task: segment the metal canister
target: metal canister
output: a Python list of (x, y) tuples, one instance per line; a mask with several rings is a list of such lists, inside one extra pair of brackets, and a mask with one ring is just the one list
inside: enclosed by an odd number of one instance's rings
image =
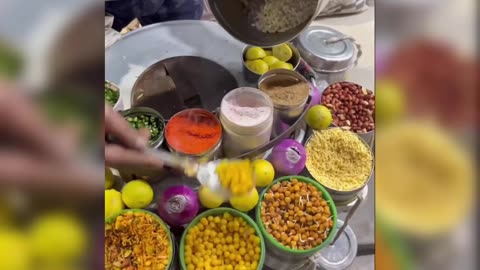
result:
[[(352, 190), (344, 191), (333, 189), (324, 185), (322, 185), (329, 193), (336, 204), (345, 205), (350, 203), (356, 199), (358, 193), (360, 193), (372, 178), (374, 170), (374, 165), (376, 161), (372, 160), (370, 175), (368, 177), (362, 185)], [(365, 145), (369, 150), (374, 159), (374, 155), (372, 149), (365, 141), (362, 137), (355, 133), (354, 133)], [(305, 141), (305, 146), (307, 146), (311, 139), (313, 135), (312, 135)], [(315, 179), (310, 173), (307, 168), (307, 172), (309, 177)], [(338, 128), (336, 127), (330, 127), (333, 128)], [(320, 185), (322, 183), (319, 181)]]
[(347, 71), (351, 68), (356, 65), (358, 59), (361, 55), (361, 50), (360, 46), (353, 38), (349, 37), (342, 33), (331, 28), (320, 26), (310, 26), (296, 38), (293, 43), (298, 49), (301, 56), (316, 72), (319, 80), (325, 80), (330, 84), (336, 82), (345, 80)]
[[(260, 79), (261, 75), (254, 72), (247, 67), (246, 62), (245, 55), (247, 50), (253, 46), (246, 46), (242, 51), (242, 57), (243, 71), (244, 77), (246, 81), (251, 83), (255, 83)], [(292, 50), (292, 56), (290, 60), (288, 62), (293, 65), (293, 70), (297, 70), (300, 64), (300, 58), (301, 60), (300, 54), (297, 48), (291, 43), (287, 43), (288, 45)], [(272, 47), (263, 47), (264, 50), (272, 50)]]
[[(303, 102), (290, 106), (280, 105), (273, 102), (274, 108), (273, 123), (273, 127), (272, 132), (274, 137), (280, 135), (285, 129), (287, 127), (294, 123), (300, 116), (305, 109), (305, 105), (308, 98), (309, 94), (307, 94)], [(269, 71), (260, 77), (258, 81), (258, 88), (263, 91), (264, 86), (269, 83), (275, 83), (275, 81), (283, 84), (286, 82), (293, 84), (300, 83), (305, 83), (309, 85), (307, 80), (300, 74), (294, 71), (283, 69), (276, 69)]]

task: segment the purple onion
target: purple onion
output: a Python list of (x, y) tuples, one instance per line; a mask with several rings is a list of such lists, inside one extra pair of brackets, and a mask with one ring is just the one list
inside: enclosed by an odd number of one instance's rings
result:
[(310, 83), (311, 92), (310, 94), (311, 98), (311, 102), (310, 103), (309, 108), (315, 105), (321, 104), (320, 103), (321, 99), (321, 95), (319, 89), (312, 84)]
[(158, 211), (159, 216), (168, 224), (171, 226), (176, 227), (185, 225), (192, 221), (197, 214), (199, 210), (199, 204), (197, 196), (195, 192), (189, 187), (185, 185), (177, 185), (169, 188), (162, 193), (159, 200)]
[(279, 173), (287, 175), (294, 175), (298, 174), (303, 171), (306, 161), (306, 153), (303, 145), (296, 141), (292, 139), (285, 139), (273, 148), (272, 153), (272, 163), (274, 167)]

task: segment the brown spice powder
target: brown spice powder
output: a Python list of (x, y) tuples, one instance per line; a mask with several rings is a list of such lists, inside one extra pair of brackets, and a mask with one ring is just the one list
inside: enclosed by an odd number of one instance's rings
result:
[(278, 82), (266, 83), (262, 83), (259, 88), (268, 95), (273, 101), (274, 105), (287, 106), (296, 106), (302, 104), (306, 100), (308, 96), (310, 91), (309, 84), (304, 82), (297, 82), (293, 84), (286, 83), (282, 83), (277, 81)]

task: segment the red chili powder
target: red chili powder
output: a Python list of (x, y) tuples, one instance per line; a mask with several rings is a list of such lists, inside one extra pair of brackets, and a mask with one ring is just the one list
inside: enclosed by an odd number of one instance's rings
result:
[(210, 112), (202, 109), (188, 109), (174, 115), (167, 123), (165, 131), (165, 137), (168, 144), (173, 150), (186, 154), (195, 155), (203, 154), (213, 148), (220, 140), (222, 133), (221, 125), (218, 119)]

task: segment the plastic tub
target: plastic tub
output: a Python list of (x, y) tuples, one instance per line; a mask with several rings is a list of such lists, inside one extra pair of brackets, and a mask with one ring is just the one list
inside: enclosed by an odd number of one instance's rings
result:
[(231, 215), (243, 218), (255, 231), (260, 240), (261, 253), (257, 269), (258, 270), (264, 269), (263, 268), (265, 257), (265, 244), (264, 239), (260, 230), (255, 221), (245, 214), (237, 210), (230, 208), (218, 208), (214, 209), (210, 209), (198, 215), (188, 226), (185, 230), (181, 238), (180, 245), (179, 256), (181, 269), (187, 270), (186, 264), (184, 259), (185, 255), (185, 239), (188, 232), (192, 227), (199, 223), (200, 219), (204, 217), (213, 216), (217, 216), (221, 215), (226, 212), (230, 213)]
[(273, 104), (269, 96), (257, 89), (246, 87), (231, 90), (222, 100), (220, 112), (220, 120), (223, 126), (224, 133), (223, 140), (223, 149), (226, 157), (234, 157), (240, 155), (267, 143), (270, 139), (273, 121)]
[[(256, 207), (256, 218), (257, 224), (265, 239), (266, 247), (268, 253), (271, 253), (278, 257), (281, 257), (290, 260), (303, 260), (313, 255), (327, 245), (329, 245), (336, 233), (337, 223), (337, 213), (335, 204), (327, 190), (314, 180), (303, 176), (285, 176), (277, 179), (263, 190), (260, 196), (260, 201)], [(267, 232), (261, 218), (261, 203), (266, 193), (274, 184), (285, 181), (289, 181), (294, 178), (299, 181), (308, 183), (313, 185), (322, 193), (330, 208), (332, 215), (333, 225), (327, 237), (323, 243), (311, 249), (305, 250), (300, 250), (292, 249), (283, 245)]]

